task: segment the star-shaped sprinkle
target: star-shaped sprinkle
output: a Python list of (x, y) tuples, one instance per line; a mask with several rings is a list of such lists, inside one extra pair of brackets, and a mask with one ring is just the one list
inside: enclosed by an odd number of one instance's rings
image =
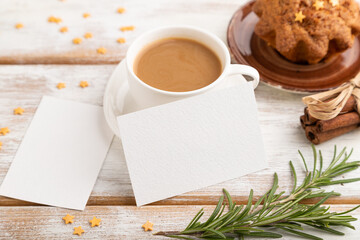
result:
[(68, 214), (66, 216), (62, 218), (65, 222), (65, 224), (73, 223), (73, 219), (75, 217)]
[(101, 47), (97, 49), (97, 53), (102, 54), (106, 54), (107, 50), (106, 48), (102, 47)]
[(120, 29), (122, 32), (129, 31), (133, 31), (135, 28), (135, 26), (123, 26), (125, 27), (121, 27)]
[(91, 16), (89, 13), (84, 13), (83, 16), (83, 18), (87, 18)]
[(304, 16), (302, 12), (302, 11), (297, 12), (299, 13), (295, 13), (295, 18), (296, 16), (295, 21), (295, 22), (298, 21), (301, 23), (304, 21), (302, 20), (306, 18), (305, 14)]
[(6, 128), (1, 128), (0, 131), (0, 135), (4, 135), (4, 136), (10, 132), (11, 131), (7, 128), (9, 127), (4, 127)]
[(21, 23), (17, 23), (15, 26), (16, 29), (20, 29), (24, 27), (25, 26)]
[(4, 143), (0, 142), (0, 151), (1, 149), (3, 144)]
[(81, 81), (79, 85), (80, 87), (85, 88), (89, 86), (88, 82), (86, 81)]
[(80, 236), (83, 235), (81, 234), (85, 232), (81, 227), (81, 226), (78, 227), (74, 227), (74, 231), (73, 234), (75, 235), (76, 234)]
[(121, 14), (125, 12), (125, 8), (121, 7), (117, 9), (117, 12)]
[(88, 39), (93, 37), (92, 33), (88, 32), (84, 34), (84, 38), (87, 39)]
[(74, 43), (72, 44), (78, 44), (76, 45), (81, 44), (82, 40), (81, 38), (74, 38), (72, 42)]
[(141, 226), (144, 228), (144, 231), (152, 231), (153, 229), (153, 224), (151, 222), (147, 221), (144, 225)]
[(68, 28), (67, 27), (63, 27), (58, 30), (63, 33), (68, 32)]
[(61, 89), (66, 87), (66, 84), (61, 82), (62, 83), (58, 83), (57, 86), (58, 89)]
[(330, 4), (331, 3), (333, 7), (338, 6), (339, 6), (339, 0), (330, 0)]
[(14, 110), (14, 114), (17, 115), (22, 115), (24, 113), (24, 109), (20, 107), (19, 107), (15, 109)]
[(119, 38), (118, 37), (117, 42), (122, 44), (126, 42), (126, 39), (124, 38)]
[(314, 6), (316, 10), (320, 10), (320, 9), (324, 8), (324, 1), (322, 1), (316, 0), (314, 4), (312, 5)]
[(99, 218), (93, 217), (93, 219), (89, 221), (91, 223), (91, 227), (99, 226), (101, 221), (101, 219)]
[(59, 18), (52, 16), (51, 16), (48, 18), (48, 22), (55, 23), (59, 23), (63, 21), (61, 20), (63, 19)]

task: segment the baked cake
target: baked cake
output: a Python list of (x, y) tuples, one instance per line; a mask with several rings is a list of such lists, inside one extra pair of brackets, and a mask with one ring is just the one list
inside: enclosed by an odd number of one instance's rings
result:
[(255, 28), (255, 33), (287, 59), (293, 62), (315, 64), (323, 59), (345, 50), (349, 48), (353, 45), (355, 36), (360, 33), (360, 22), (359, 7), (355, 0), (257, 0), (253, 7), (253, 11), (258, 15), (260, 19)]

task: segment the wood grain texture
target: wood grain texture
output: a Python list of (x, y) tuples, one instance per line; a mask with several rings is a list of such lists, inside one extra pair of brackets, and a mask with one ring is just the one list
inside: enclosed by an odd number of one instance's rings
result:
[[(38, 240), (45, 239), (78, 239), (78, 236), (72, 235), (74, 227), (82, 226), (85, 232), (81, 237), (83, 239), (124, 239), (128, 240), (163, 239), (167, 238), (153, 236), (152, 233), (160, 231), (183, 230), (191, 219), (202, 206), (190, 206), (151, 206), (138, 208), (127, 206), (92, 206), (88, 207), (82, 212), (49, 207), (0, 207), (0, 239), (34, 239)], [(357, 230), (338, 228), (337, 229), (346, 233), (346, 236), (342, 237), (336, 236), (321, 232), (316, 232), (312, 231), (312, 233), (327, 240), (357, 240), (360, 233), (360, 221), (354, 223)], [(144, 232), (141, 226), (148, 220), (154, 223), (154, 232)], [(95, 216), (102, 219), (100, 226), (91, 228), (89, 221)], [(62, 219), (67, 214), (75, 216), (73, 224), (65, 225)], [(353, 205), (342, 206), (344, 205), (330, 207), (334, 211), (342, 211), (349, 210)], [(206, 213), (203, 219), (209, 216), (215, 206), (205, 206), (204, 209)], [(300, 239), (293, 236), (287, 235), (281, 239), (287, 240), (294, 239)], [(360, 209), (351, 214), (356, 217), (360, 217)]]
[[(156, 0), (150, 1), (136, 0), (120, 1), (104, 0), (100, 1), (94, 0), (59, 1), (55, 0), (44, 1), (40, 0), (34, 0), (30, 2), (26, 0), (1, 0), (0, 5), (0, 63), (12, 64), (61, 63), (92, 64), (117, 63), (123, 58), (130, 43), (140, 34), (146, 31), (160, 26), (184, 24), (204, 28), (216, 34), (225, 41), (227, 25), (232, 15), (239, 6), (248, 0), (225, 0), (221, 1), (215, 0), (172, 0), (171, 4), (166, 0)], [(91, 32), (94, 38), (84, 39), (80, 45), (73, 44), (72, 39), (83, 36), (87, 32)], [(62, 22), (58, 24), (47, 22), (49, 16), (61, 17)], [(135, 25), (135, 31), (121, 32), (119, 27)], [(106, 55), (97, 54), (96, 49), (104, 46), (108, 51)], [(119, 44), (116, 40), (121, 37), (126, 38), (127, 44)], [(115, 12), (120, 7), (125, 7), (126, 12), (122, 14)], [(68, 33), (62, 33), (58, 30), (64, 26), (68, 27)], [(20, 22), (25, 26), (21, 29), (16, 29), (15, 24)], [(82, 18), (84, 12), (92, 14), (89, 18)]]
[[(29, 123), (33, 116), (42, 96), (47, 95), (98, 105), (102, 105), (102, 97), (107, 80), (114, 69), (116, 65), (20, 65), (16, 66), (0, 65), (0, 127), (9, 127), (11, 132), (5, 136), (0, 136), (3, 146), (0, 152), (0, 184), (4, 178)], [(310, 146), (299, 123), (299, 117), (303, 111), (301, 96), (277, 91), (261, 84), (256, 90), (260, 122), (269, 163), (269, 167), (265, 170), (236, 179), (185, 194), (169, 199), (155, 203), (168, 205), (179, 204), (215, 204), (221, 194), (222, 188), (226, 188), (234, 197), (236, 201), (242, 203), (246, 201), (250, 189), (254, 189), (256, 196), (263, 195), (272, 184), (273, 175), (275, 171), (279, 174), (281, 190), (287, 191), (291, 188), (292, 180), (288, 164), (289, 160), (293, 161), (300, 178), (303, 177), (301, 161), (296, 150), (301, 149), (309, 160), (311, 166), (312, 156)], [(134, 205), (135, 203), (120, 139), (115, 138), (113, 142), (88, 203), (90, 205)], [(360, 138), (358, 130), (320, 145), (325, 157), (325, 164), (329, 162), (334, 144), (355, 148), (353, 159), (357, 161), (360, 157)], [(360, 188), (358, 183), (344, 185), (334, 186), (327, 188), (343, 193), (342, 197), (330, 199), (328, 203), (360, 204)], [(34, 205), (34, 204), (1, 197), (0, 205)], [(19, 106), (23, 107), (25, 111), (24, 115), (18, 116), (12, 113), (13, 109)], [(90, 87), (83, 89), (77, 86), (82, 79), (90, 82)], [(66, 83), (67, 87), (61, 90), (56, 89), (56, 84), (61, 81)], [(358, 177), (359, 170), (347, 175), (347, 177)]]

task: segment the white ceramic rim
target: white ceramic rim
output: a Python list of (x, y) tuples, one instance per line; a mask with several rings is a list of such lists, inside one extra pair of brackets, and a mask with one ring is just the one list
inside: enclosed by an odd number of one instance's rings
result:
[(133, 52), (138, 53), (141, 49), (134, 49), (134, 45), (145, 38), (146, 39), (149, 35), (153, 35), (161, 31), (166, 31), (167, 29), (171, 29), (188, 30), (197, 31), (205, 35), (206, 35), (219, 45), (223, 50), (225, 57), (225, 61), (223, 64), (223, 70), (221, 74), (215, 81), (208, 85), (202, 88), (190, 91), (184, 92), (174, 92), (162, 90), (151, 86), (147, 84), (138, 78), (131, 67), (133, 64), (126, 56), (126, 64), (128, 71), (133, 78), (139, 83), (143, 86), (153, 91), (164, 95), (173, 96), (188, 96), (198, 94), (204, 92), (218, 84), (222, 80), (224, 80), (224, 77), (227, 71), (228, 67), (231, 63), (231, 59), (230, 54), (227, 47), (223, 41), (218, 37), (214, 34), (208, 31), (195, 27), (183, 25), (176, 25), (172, 26), (161, 27), (148, 31), (136, 38), (129, 48), (126, 55)]

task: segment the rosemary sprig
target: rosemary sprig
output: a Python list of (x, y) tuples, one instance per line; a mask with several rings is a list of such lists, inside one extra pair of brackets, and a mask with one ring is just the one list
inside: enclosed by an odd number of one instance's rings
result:
[[(307, 164), (301, 152), (299, 152), (304, 164), (306, 175), (301, 185), (297, 185), (297, 175), (294, 166), (290, 160), (290, 167), (294, 180), (294, 185), (289, 196), (283, 196), (284, 192), (276, 193), (278, 188), (278, 177), (275, 172), (274, 181), (272, 188), (252, 205), (253, 200), (253, 190), (251, 190), (249, 196), (247, 204), (237, 206), (227, 191), (223, 189), (224, 195), (220, 197), (219, 201), (210, 217), (203, 224), (200, 220), (204, 213), (203, 208), (199, 211), (183, 231), (158, 232), (154, 235), (165, 236), (180, 239), (244, 239), (244, 237), (282, 238), (281, 234), (271, 231), (277, 229), (307, 239), (321, 240), (322, 238), (307, 233), (303, 226), (306, 225), (316, 229), (337, 235), (344, 235), (344, 233), (333, 228), (339, 226), (355, 229), (350, 223), (357, 220), (357, 219), (347, 214), (360, 207), (360, 205), (348, 211), (338, 213), (329, 211), (329, 207), (321, 206), (328, 198), (341, 195), (332, 191), (328, 192), (319, 187), (360, 181), (360, 178), (334, 180), (336, 177), (354, 170), (360, 166), (360, 161), (347, 162), (352, 153), (346, 155), (346, 147), (338, 155), (335, 146), (333, 158), (327, 169), (323, 169), (323, 159), (321, 151), (317, 152), (313, 145), (314, 166), (312, 171), (309, 171)], [(301, 204), (301, 201), (305, 199), (312, 199), (314, 198), (321, 198), (316, 204), (310, 205)], [(226, 204), (225, 199), (226, 197), (228, 204), (228, 211), (224, 212)]]

